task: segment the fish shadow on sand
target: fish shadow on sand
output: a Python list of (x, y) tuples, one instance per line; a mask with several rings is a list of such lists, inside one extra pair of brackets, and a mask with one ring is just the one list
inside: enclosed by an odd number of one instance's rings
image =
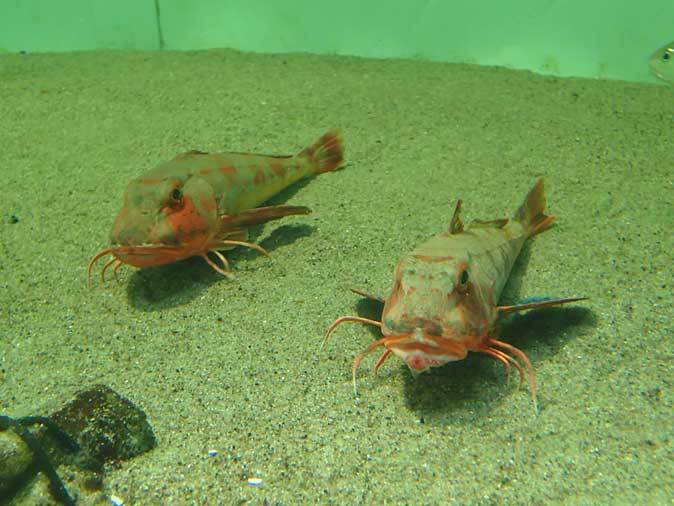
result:
[[(508, 399), (518, 389), (519, 378), (516, 370), (512, 369), (508, 381), (502, 364), (492, 358), (482, 354), (470, 352), (466, 359), (451, 363), (414, 378), (411, 374), (405, 374), (405, 396), (408, 407), (419, 414), (420, 418), (439, 425), (459, 422), (463, 418), (451, 416), (454, 411), (473, 411), (476, 416), (486, 416), (500, 403), (513, 401)], [(541, 362), (559, 352), (567, 342), (585, 334), (596, 322), (596, 318), (588, 307), (550, 307), (516, 315), (502, 322), (499, 334), (501, 339), (520, 349), (527, 355), (536, 371)], [(538, 388), (538, 409), (545, 409), (546, 395), (544, 389)], [(529, 396), (526, 378), (520, 389)], [(468, 418), (464, 423), (471, 423)], [(570, 374), (569, 381), (573, 380)]]
[[(223, 277), (211, 269), (202, 258), (195, 257), (166, 265), (134, 270), (127, 283), (127, 298), (130, 304), (136, 309), (149, 312), (162, 310), (186, 304), (197, 297), (213, 283), (217, 282)], [(225, 282), (230, 281), (223, 278)]]
[[(511, 393), (517, 389), (519, 378), (516, 370), (512, 369), (508, 384), (502, 364), (490, 357), (477, 353), (470, 352), (466, 358), (426, 372), (414, 377), (401, 361), (392, 356), (378, 373), (379, 381), (402, 375), (407, 406), (418, 414), (421, 420), (439, 425), (459, 423), (471, 423), (474, 417), (455, 416), (456, 412), (476, 411), (478, 416), (488, 416), (489, 412), (501, 402), (508, 402)], [(596, 326), (596, 317), (589, 308), (581, 306), (565, 306), (533, 310), (505, 318), (499, 322), (499, 337), (523, 351), (530, 359), (536, 372), (538, 363), (556, 354), (568, 341), (587, 333), (587, 329)], [(502, 296), (501, 303), (513, 302), (519, 299), (520, 288), (530, 256), (530, 244), (525, 244)], [(363, 298), (358, 301), (356, 308), (359, 316), (380, 321), (383, 304), (374, 300)], [(538, 397), (540, 410), (545, 408), (545, 391), (539, 388)], [(378, 327), (365, 326), (376, 340), (382, 337)], [(371, 373), (366, 376), (362, 372), (359, 380), (375, 378)], [(526, 379), (521, 388), (529, 395)], [(369, 362), (366, 358), (361, 367), (367, 368)], [(398, 367), (397, 371), (391, 373), (391, 367)]]

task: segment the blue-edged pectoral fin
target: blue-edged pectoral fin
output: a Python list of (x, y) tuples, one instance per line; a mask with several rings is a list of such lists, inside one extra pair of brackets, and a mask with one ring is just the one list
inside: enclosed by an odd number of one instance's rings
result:
[(532, 297), (527, 299), (526, 299), (515, 305), (497, 306), (497, 310), (500, 314), (504, 314), (532, 309), (535, 309), (565, 304), (589, 299), (586, 297), (559, 298), (537, 297)]

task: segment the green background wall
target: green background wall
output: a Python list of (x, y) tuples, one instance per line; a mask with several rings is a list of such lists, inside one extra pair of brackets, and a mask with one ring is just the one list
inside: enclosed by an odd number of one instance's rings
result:
[(400, 57), (509, 66), (553, 74), (638, 80), (650, 80), (647, 63), (650, 53), (674, 38), (674, 0), (621, 1), (617, 0), (396, 0), (343, 0), (337, 2), (295, 0), (0, 0), (0, 50), (33, 52), (102, 49), (175, 49), (179, 50), (227, 47), (259, 52), (304, 52), (353, 55), (369, 57)]

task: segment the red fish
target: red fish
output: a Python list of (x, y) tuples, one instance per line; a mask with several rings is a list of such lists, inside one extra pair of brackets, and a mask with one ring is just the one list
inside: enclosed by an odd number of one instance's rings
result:
[(354, 316), (339, 317), (328, 328), (324, 337), (324, 344), (337, 326), (346, 321), (358, 322), (379, 326), (383, 335), (355, 357), (352, 368), (354, 390), (357, 368), (365, 356), (382, 346), (384, 350), (375, 366), (375, 374), (391, 353), (401, 358), (414, 374), (454, 361), (464, 359), (469, 351), (484, 353), (502, 362), (508, 371), (511, 364), (519, 371), (521, 381), (524, 376), (523, 364), (527, 371), (532, 398), (536, 408), (536, 384), (534, 370), (528, 358), (521, 350), (495, 337), (495, 325), (499, 316), (511, 312), (563, 304), (586, 299), (584, 297), (540, 300), (512, 306), (498, 306), (497, 302), (509, 276), (513, 265), (525, 241), (530, 237), (547, 229), (555, 218), (544, 214), (545, 201), (543, 182), (539, 179), (516, 212), (513, 220), (475, 221), (465, 230), (460, 218), (461, 201), (457, 202), (448, 230), (436, 235), (403, 257), (396, 266), (393, 286), (388, 297), (384, 299), (359, 291), (355, 292), (385, 303), (380, 321)]
[[(247, 242), (247, 227), (290, 215), (311, 213), (308, 207), (285, 205), (255, 207), (302, 178), (338, 169), (343, 166), (343, 140), (338, 130), (328, 133), (295, 156), (269, 156), (244, 153), (209, 153), (194, 151), (178, 155), (172, 160), (159, 165), (144, 175), (131, 181), (125, 191), (123, 205), (114, 223), (111, 235), (112, 246), (102, 250), (93, 256), (88, 266), (88, 280), (96, 261), (107, 255), (113, 255), (101, 270), (101, 279), (105, 279), (105, 271), (112, 266), (114, 274), (123, 263), (141, 268), (166, 264), (199, 255), (216, 271), (226, 276), (231, 276), (227, 260), (220, 251), (239, 246), (251, 247), (268, 256), (267, 252), (259, 245)], [(221, 262), (219, 266), (209, 256), (210, 252)]]

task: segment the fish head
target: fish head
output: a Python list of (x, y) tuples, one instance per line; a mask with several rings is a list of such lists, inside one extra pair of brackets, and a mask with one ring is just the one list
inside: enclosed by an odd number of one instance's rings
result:
[(212, 186), (204, 179), (198, 176), (191, 175), (184, 178), (173, 177), (162, 179), (143, 177), (131, 181), (125, 190), (123, 207), (115, 219), (111, 235), (112, 252), (120, 261), (138, 267), (167, 264), (205, 251), (207, 245), (218, 231), (220, 224), (216, 199)]
[(488, 290), (483, 290), (473, 276), (478, 274), (471, 266), (469, 257), (459, 258), (422, 257), (411, 255), (402, 259), (396, 268), (395, 282), (390, 295), (386, 301), (382, 315), (382, 330), (384, 335), (390, 337), (384, 343), (386, 347), (404, 361), (413, 373), (422, 372), (432, 367), (442, 366), (448, 362), (465, 358), (468, 350), (472, 349), (490, 329), (495, 317), (495, 309)]
[(674, 85), (674, 41), (673, 41), (657, 49), (651, 56), (649, 62), (650, 69), (655, 76), (673, 85)]

